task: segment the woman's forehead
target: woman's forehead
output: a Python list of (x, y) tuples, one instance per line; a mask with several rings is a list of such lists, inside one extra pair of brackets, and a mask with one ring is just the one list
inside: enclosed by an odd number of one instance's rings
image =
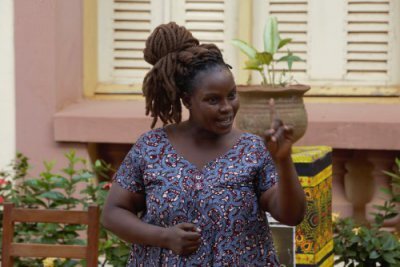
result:
[(232, 75), (229, 75), (213, 74), (209, 76), (206, 76), (209, 78), (199, 82), (195, 89), (193, 93), (194, 95), (201, 96), (212, 94), (228, 94), (233, 90), (234, 90), (236, 86), (233, 79)]
[(233, 83), (233, 77), (231, 72), (227, 68), (220, 66), (218, 68), (214, 68), (206, 70), (198, 74), (196, 78), (199, 86), (201, 87), (208, 86), (212, 86), (212, 87), (221, 85), (225, 85), (227, 83)]

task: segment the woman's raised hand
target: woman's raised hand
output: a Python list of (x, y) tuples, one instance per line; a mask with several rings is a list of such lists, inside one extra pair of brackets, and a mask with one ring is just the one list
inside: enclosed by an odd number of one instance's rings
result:
[(194, 224), (186, 223), (183, 223), (167, 228), (168, 233), (167, 236), (167, 247), (172, 250), (175, 254), (180, 255), (188, 255), (194, 253), (199, 247), (201, 243), (201, 235), (199, 231)]
[(272, 157), (275, 161), (285, 159), (291, 155), (291, 149), (293, 142), (293, 126), (287, 125), (282, 122), (279, 117), (275, 108), (275, 104), (273, 99), (271, 97), (269, 104), (271, 123), (270, 129), (265, 132), (265, 142)]

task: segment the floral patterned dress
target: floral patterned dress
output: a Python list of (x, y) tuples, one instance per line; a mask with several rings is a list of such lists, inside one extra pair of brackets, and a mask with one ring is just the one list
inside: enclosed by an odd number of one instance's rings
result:
[(195, 224), (201, 231), (202, 244), (196, 252), (188, 256), (180, 256), (167, 249), (133, 244), (128, 266), (279, 266), (266, 217), (258, 205), (258, 198), (261, 192), (269, 189), (278, 179), (276, 170), (269, 154), (261, 138), (253, 134), (243, 133), (232, 148), (221, 156), (206, 164), (201, 170), (177, 153), (171, 144), (164, 129), (160, 128), (148, 132), (140, 137), (125, 158), (114, 178), (120, 186), (132, 192), (140, 192), (146, 194), (146, 208), (142, 220), (147, 223), (160, 226), (167, 227), (186, 222)]

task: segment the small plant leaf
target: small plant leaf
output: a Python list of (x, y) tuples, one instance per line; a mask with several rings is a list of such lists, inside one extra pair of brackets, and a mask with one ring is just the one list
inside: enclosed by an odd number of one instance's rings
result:
[(393, 178), (398, 178), (399, 176), (397, 174), (385, 171), (383, 171), (383, 173)]
[[(252, 59), (256, 58), (257, 50), (254, 48), (249, 44), (241, 40), (235, 39), (233, 41), (232, 39), (232, 44), (236, 46), (251, 59)], [(97, 165), (97, 162), (96, 163)]]
[(385, 239), (383, 243), (382, 248), (384, 250), (393, 250), (396, 246), (398, 242), (394, 236), (389, 234), (385, 236)]
[(283, 39), (279, 42), (278, 49), (279, 49), (283, 47), (287, 44), (291, 42), (293, 40), (290, 38), (285, 38), (287, 39)]
[(65, 197), (62, 193), (54, 191), (49, 191), (51, 192), (46, 192), (40, 195), (39, 196), (39, 197), (53, 200), (64, 200), (65, 198)]
[(256, 59), (262, 64), (269, 65), (271, 62), (273, 58), (272, 54), (271, 54), (267, 52), (263, 52), (261, 53), (257, 53), (256, 55)]
[(288, 55), (282, 57), (277, 61), (280, 62), (287, 62), (288, 66), (288, 69), (291, 70), (292, 68), (293, 62), (303, 61), (305, 61), (300, 58), (300, 57), (293, 55), (293, 53), (289, 51), (288, 54)]
[(375, 251), (371, 251), (369, 255), (369, 258), (372, 259), (377, 259), (379, 257), (379, 253), (378, 255), (377, 251), (373, 250)]
[(277, 52), (279, 44), (280, 44), (280, 38), (278, 30), (278, 22), (276, 17), (269, 16), (267, 20), (264, 30), (264, 51), (270, 53), (270, 54), (274, 54)]
[(260, 67), (261, 63), (256, 59), (251, 59), (245, 62), (246, 66), (245, 69), (254, 70), (262, 71), (262, 67)]
[(390, 253), (386, 253), (382, 255), (383, 259), (388, 263), (393, 264), (399, 263), (395, 260), (395, 257), (394, 259), (395, 255), (393, 255)]

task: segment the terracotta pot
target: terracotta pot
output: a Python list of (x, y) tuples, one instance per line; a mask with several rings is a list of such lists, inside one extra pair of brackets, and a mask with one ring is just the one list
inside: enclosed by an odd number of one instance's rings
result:
[(293, 85), (285, 87), (265, 87), (260, 85), (256, 86), (238, 86), (238, 91), (240, 99), (240, 108), (236, 118), (236, 124), (239, 129), (262, 136), (266, 130), (270, 128), (271, 123), (270, 119), (269, 102), (270, 98), (275, 99), (275, 105), (278, 117), (286, 124), (293, 125), (294, 129), (294, 141), (299, 140), (305, 133), (307, 126), (307, 115), (303, 100), (303, 94), (311, 88), (306, 85)]

